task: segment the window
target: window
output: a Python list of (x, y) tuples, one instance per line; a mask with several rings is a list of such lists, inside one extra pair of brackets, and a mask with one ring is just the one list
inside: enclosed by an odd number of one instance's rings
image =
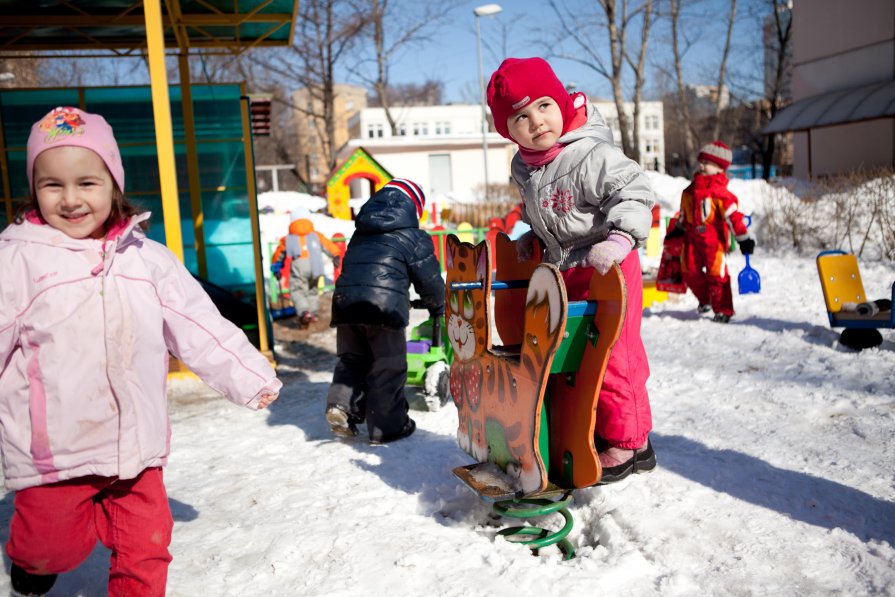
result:
[(372, 123), (367, 125), (367, 138), (382, 138), (384, 135), (384, 128), (382, 123)]
[(430, 197), (435, 197), (443, 193), (448, 193), (452, 191), (452, 179), (451, 158), (450, 154), (429, 154), (429, 174), (430, 188), (428, 192)]

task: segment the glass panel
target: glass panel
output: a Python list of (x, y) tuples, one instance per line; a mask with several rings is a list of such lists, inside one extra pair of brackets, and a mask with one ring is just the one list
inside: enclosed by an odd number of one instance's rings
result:
[(3, 123), (5, 144), (11, 148), (25, 148), (31, 130), (31, 126), (54, 108), (66, 105), (79, 106), (79, 95), (76, 89), (50, 89), (44, 90), (5, 91), (0, 94), (0, 113)]
[(11, 198), (26, 198), (30, 196), (26, 170), (26, 154), (25, 150), (11, 151), (6, 154), (10, 183)]
[(150, 87), (123, 87), (119, 88), (85, 88), (84, 93), (86, 110), (103, 116), (112, 127), (119, 145), (142, 144), (148, 143), (155, 145), (154, 117)]
[[(192, 88), (193, 94), (202, 207), (208, 281), (254, 303), (255, 289), (255, 262), (243, 137), (240, 85), (199, 85)], [(152, 213), (147, 236), (163, 244), (166, 239), (160, 189), (158, 161), (150, 86), (134, 87), (77, 89), (35, 90), (0, 90), (0, 111), (8, 148), (5, 155), (9, 169), (12, 197), (24, 199), (28, 194), (24, 151), (31, 125), (56, 105), (80, 105), (79, 98), (83, 95), (85, 110), (102, 115), (112, 126), (121, 151), (125, 174), (125, 193), (134, 204)], [(185, 266), (193, 273), (199, 272), (190, 202), (180, 87), (171, 85), (170, 90), (176, 171)], [(0, 224), (7, 225), (4, 212)]]
[(200, 184), (203, 190), (236, 187), (245, 188), (246, 181), (245, 160), (242, 142), (224, 142), (210, 143), (206, 142), (197, 144), (200, 179)]

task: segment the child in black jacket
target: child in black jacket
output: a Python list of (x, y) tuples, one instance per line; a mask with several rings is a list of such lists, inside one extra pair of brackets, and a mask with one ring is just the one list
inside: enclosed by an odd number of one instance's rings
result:
[(415, 431), (415, 423), (407, 414), (409, 406), (404, 393), (407, 373), (406, 344), (406, 327), (409, 322), (409, 287), (411, 283), (432, 316), (441, 316), (444, 311), (445, 288), (431, 238), (418, 225), (425, 203), (424, 191), (415, 183), (405, 179), (394, 179), (367, 200), (355, 218), (356, 228), (345, 253), (333, 296), (331, 325), (337, 327), (337, 352), (339, 357), (327, 399), (326, 417), (335, 435), (356, 436), (358, 424), (366, 420), (370, 442), (383, 443), (407, 437)]

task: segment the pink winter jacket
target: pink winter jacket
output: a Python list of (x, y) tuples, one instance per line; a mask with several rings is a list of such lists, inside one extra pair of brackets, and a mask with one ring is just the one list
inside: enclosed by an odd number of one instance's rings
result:
[(29, 221), (8, 226), (0, 235), (0, 440), (6, 489), (16, 490), (87, 475), (117, 476), (123, 479), (133, 478), (146, 468), (166, 465), (171, 436), (166, 393), (169, 352), (184, 362), (200, 378), (235, 403), (255, 408), (262, 394), (278, 392), (282, 385), (266, 358), (253, 347), (240, 329), (222, 317), (200, 285), (166, 247), (145, 237), (137, 224), (149, 214), (136, 215), (116, 238), (106, 241), (93, 239), (74, 240), (50, 226)]

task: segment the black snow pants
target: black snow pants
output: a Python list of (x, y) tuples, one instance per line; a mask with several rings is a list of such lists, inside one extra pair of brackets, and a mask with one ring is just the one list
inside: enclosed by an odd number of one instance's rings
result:
[(407, 422), (409, 406), (404, 391), (407, 375), (406, 340), (404, 328), (390, 328), (379, 326), (355, 324), (339, 324), (337, 328), (337, 352), (339, 359), (334, 371), (332, 383), (328, 393), (327, 405), (341, 405), (355, 418), (366, 421), (370, 439), (376, 441), (399, 433)]

